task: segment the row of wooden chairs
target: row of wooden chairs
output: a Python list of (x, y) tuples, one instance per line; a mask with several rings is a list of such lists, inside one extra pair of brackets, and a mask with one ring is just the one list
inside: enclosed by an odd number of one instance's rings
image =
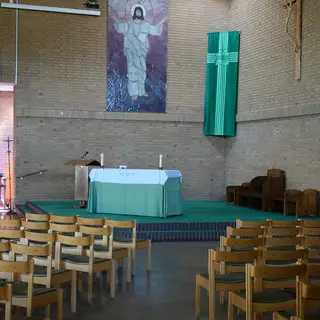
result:
[[(310, 224), (308, 220), (305, 225), (304, 221), (278, 221), (270, 220), (257, 222), (237, 220), (236, 224), (237, 228), (227, 227), (227, 235), (220, 238), (220, 251), (209, 251), (208, 275), (196, 275), (196, 315), (200, 316), (200, 288), (203, 287), (209, 292), (216, 288), (209, 298), (209, 308), (210, 320), (214, 319), (215, 299), (215, 292), (220, 290), (220, 301), (224, 303), (224, 292), (231, 292), (241, 290), (248, 290), (245, 278), (245, 271), (249, 272), (246, 264), (255, 262), (254, 265), (272, 266), (272, 261), (276, 264), (272, 267), (281, 267), (280, 271), (284, 271), (287, 267), (296, 266), (297, 261), (308, 263), (308, 260), (314, 262), (320, 263), (320, 255), (319, 250), (310, 250), (319, 248), (320, 224)], [(272, 282), (266, 282), (264, 289), (274, 287), (278, 288), (288, 288), (288, 281), (279, 281), (275, 276)], [(274, 313), (274, 319), (280, 319), (285, 315), (278, 313)], [(229, 307), (229, 312), (230, 320), (234, 316), (233, 312), (233, 308)], [(295, 278), (291, 279), (291, 287), (295, 287)], [(248, 301), (245, 300), (244, 304), (247, 308)], [(229, 305), (233, 301), (229, 296)], [(233, 299), (237, 302), (240, 298), (237, 297)], [(251, 319), (251, 316), (247, 315), (247, 319)], [(289, 277), (282, 277), (286, 280)], [(271, 283), (271, 287), (267, 286)], [(296, 297), (292, 300), (296, 301)]]
[[(51, 214), (43, 214), (25, 213), (25, 220), (0, 220), (0, 228), (18, 229), (22, 228), (39, 232), (50, 230), (49, 223), (68, 225), (79, 225), (95, 227), (112, 227), (116, 229), (126, 229), (127, 233), (131, 235), (131, 238), (121, 239), (114, 238), (113, 244), (114, 248), (125, 248), (130, 249), (131, 257), (130, 267), (132, 275), (135, 275), (136, 250), (146, 250), (147, 256), (147, 271), (150, 271), (151, 267), (151, 251), (152, 247), (151, 240), (141, 240), (137, 239), (137, 226), (135, 220), (129, 221), (124, 221), (112, 220), (105, 218), (86, 218), (78, 216), (62, 216)], [(54, 231), (59, 232), (59, 227), (58, 225)], [(122, 265), (122, 259), (118, 262)], [(94, 243), (99, 244), (97, 240)]]
[[(235, 306), (247, 313), (247, 319), (251, 319), (253, 311), (257, 314), (278, 310), (296, 310), (297, 314), (303, 319), (302, 311), (298, 309), (297, 299), (302, 297), (295, 296), (291, 290), (283, 292), (283, 288), (288, 289), (292, 289), (297, 288), (296, 276), (300, 276), (300, 280), (307, 281), (306, 269), (309, 277), (320, 277), (320, 265), (310, 265), (306, 264), (307, 256), (307, 250), (302, 249), (282, 252), (278, 250), (264, 250), (260, 249), (248, 252), (229, 252), (211, 249), (209, 251), (209, 275), (204, 275), (198, 274), (196, 277), (196, 316), (200, 317), (200, 288), (207, 289), (209, 296), (209, 320), (215, 319), (215, 300), (216, 292), (224, 293), (229, 291), (229, 320), (234, 319), (233, 306)], [(225, 264), (238, 264), (245, 263), (246, 273), (234, 273), (226, 272)], [(255, 278), (254, 286), (255, 290), (253, 290), (251, 278)], [(220, 266), (219, 273), (216, 268), (217, 262)], [(291, 264), (287, 264), (288, 258)], [(305, 304), (303, 310), (308, 306)], [(303, 283), (308, 286), (308, 282)]]

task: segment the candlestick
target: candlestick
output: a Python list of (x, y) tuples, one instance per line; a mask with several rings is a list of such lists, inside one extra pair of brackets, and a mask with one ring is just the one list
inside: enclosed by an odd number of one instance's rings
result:
[(101, 159), (100, 164), (101, 162), (101, 167), (105, 166), (104, 165), (104, 155), (105, 154), (101, 153)]
[(159, 169), (162, 169), (163, 156), (161, 153), (159, 156)]

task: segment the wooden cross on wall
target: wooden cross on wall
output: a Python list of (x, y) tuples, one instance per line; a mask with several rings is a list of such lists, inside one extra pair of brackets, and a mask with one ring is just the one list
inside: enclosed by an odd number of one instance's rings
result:
[[(298, 82), (301, 78), (301, 57), (302, 35), (302, 0), (283, 0), (285, 8), (288, 10), (288, 15), (286, 21), (286, 32), (294, 46), (295, 54), (295, 77)], [(288, 27), (289, 21), (292, 11), (292, 10), (295, 6), (296, 10), (295, 25), (295, 39), (289, 34)]]

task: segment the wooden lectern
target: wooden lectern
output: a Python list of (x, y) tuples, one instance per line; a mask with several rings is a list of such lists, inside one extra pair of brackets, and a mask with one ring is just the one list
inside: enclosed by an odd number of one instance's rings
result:
[(75, 200), (79, 200), (80, 202), (80, 208), (84, 208), (86, 207), (86, 203), (88, 199), (89, 183), (89, 174), (92, 169), (97, 167), (101, 167), (100, 162), (96, 160), (73, 160), (66, 163), (64, 164), (67, 165), (74, 166), (75, 168)]

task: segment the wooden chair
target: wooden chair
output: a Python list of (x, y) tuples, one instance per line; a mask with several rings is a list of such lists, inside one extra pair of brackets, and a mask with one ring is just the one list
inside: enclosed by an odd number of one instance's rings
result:
[[(298, 285), (300, 286), (299, 294), (299, 298), (300, 304), (298, 314), (301, 320), (307, 319), (305, 316), (305, 311), (308, 309), (319, 309), (320, 301), (320, 286), (319, 282), (320, 274), (320, 265), (309, 264), (303, 264), (305, 270), (304, 274), (300, 276)], [(315, 277), (318, 281), (315, 285), (312, 280)]]
[(298, 208), (298, 212), (296, 212), (296, 217), (308, 215), (306, 216), (317, 216), (319, 211), (319, 193), (317, 190), (311, 189), (307, 189), (305, 190), (304, 190), (300, 199), (299, 205)]
[[(9, 229), (4, 230), (0, 229), (0, 236), (1, 242), (9, 242), (12, 240), (20, 243), (24, 243), (25, 242), (24, 237), (25, 234), (23, 230), (7, 230)], [(7, 261), (12, 260), (13, 254), (10, 250), (6, 252), (2, 252), (2, 259)]]
[(105, 225), (111, 227), (121, 229), (132, 229), (132, 234), (131, 239), (119, 239), (113, 238), (113, 244), (114, 248), (127, 248), (132, 250), (132, 258), (131, 267), (132, 275), (135, 275), (135, 270), (136, 250), (142, 249), (147, 251), (147, 271), (149, 272), (151, 268), (151, 240), (137, 240), (136, 220), (128, 221), (121, 221), (105, 219)]
[[(40, 307), (46, 307), (53, 303), (58, 302), (57, 320), (63, 320), (63, 294), (61, 289), (49, 288), (34, 288), (34, 266), (33, 259), (29, 259), (27, 262), (0, 261), (1, 278), (5, 279), (12, 282), (12, 305), (22, 307), (27, 309), (27, 316), (31, 318), (33, 309)], [(50, 317), (49, 312), (49, 308), (46, 308), (46, 317)]]
[[(5, 320), (11, 320), (12, 310), (12, 288), (11, 284), (7, 284), (6, 282), (2, 281), (0, 281), (0, 302), (1, 304), (5, 304)], [(5, 252), (9, 252), (10, 250), (10, 243), (8, 242), (3, 242), (5, 243), (0, 243), (0, 261), (2, 258), (2, 253)], [(0, 267), (0, 274), (5, 271), (3, 271)]]
[[(127, 266), (126, 270), (127, 282), (131, 282), (131, 249), (123, 248), (113, 249), (113, 227), (96, 227), (80, 226), (79, 231), (81, 236), (85, 235), (102, 236), (102, 240), (101, 244), (94, 244), (94, 257), (96, 258), (109, 259), (117, 261), (124, 258), (127, 258)], [(86, 255), (90, 255), (90, 250), (85, 248), (84, 252)], [(111, 273), (115, 272), (112, 269)]]
[(25, 213), (25, 219), (26, 221), (35, 222), (49, 222), (50, 220), (50, 215), (48, 214), (41, 214), (29, 213)]
[[(307, 262), (308, 258), (308, 250), (304, 249), (300, 249), (296, 250), (288, 251), (270, 250), (261, 250), (261, 255), (260, 264), (270, 266), (283, 266), (284, 268), (290, 265), (295, 265), (298, 263)], [(296, 288), (296, 277), (291, 278), (285, 277), (283, 279), (279, 278), (275, 279), (267, 279), (263, 280), (263, 289), (287, 288)]]
[[(246, 290), (237, 292), (229, 292), (228, 320), (234, 320), (234, 306), (246, 312), (246, 320), (252, 320), (252, 314), (255, 313), (257, 318), (259, 318), (261, 313), (288, 310), (296, 310), (298, 313), (298, 301), (294, 293), (282, 289), (278, 289), (275, 279), (283, 279), (288, 278), (290, 280), (302, 274), (303, 268), (301, 264), (285, 266), (271, 266), (259, 265), (255, 266), (251, 264), (246, 264)], [(271, 279), (271, 280), (268, 286), (269, 290), (264, 290), (265, 282)], [(275, 289), (270, 290), (272, 282), (275, 286)], [(295, 289), (298, 291), (298, 284)], [(257, 282), (259, 284), (254, 286)]]
[(308, 249), (308, 262), (314, 264), (320, 264), (320, 246), (319, 237), (310, 236), (312, 237), (306, 236), (300, 236), (301, 240), (302, 238), (301, 248), (305, 248)]
[(269, 221), (266, 220), (262, 221), (248, 221), (237, 219), (236, 220), (236, 228), (245, 229), (258, 229), (262, 227), (263, 226), (269, 226)]
[(299, 205), (301, 194), (302, 196), (302, 191), (294, 189), (287, 189), (289, 190), (285, 190), (282, 194), (275, 196), (269, 196), (269, 201), (268, 206), (269, 211), (273, 211), (275, 210), (282, 211), (283, 209), (284, 215), (288, 215), (292, 213), (296, 214)]
[[(203, 288), (209, 292), (209, 320), (215, 320), (215, 306), (216, 292), (228, 292), (236, 290), (245, 290), (245, 273), (226, 273), (224, 267), (225, 263), (229, 263), (240, 262), (244, 263), (258, 260), (259, 251), (243, 252), (235, 252), (217, 251), (209, 248), (209, 275), (199, 274), (196, 275), (196, 317), (200, 317), (200, 301), (201, 293), (200, 289)], [(216, 263), (220, 263), (221, 266), (220, 273), (217, 273), (215, 267)]]
[[(53, 269), (53, 245), (49, 244), (44, 246), (36, 246), (22, 245), (11, 243), (11, 252), (13, 252), (13, 257), (15, 261), (16, 255), (22, 255), (22, 260), (20, 259), (18, 260), (27, 262), (29, 257), (33, 258), (35, 266), (34, 267), (34, 276), (33, 280), (35, 284), (42, 285), (48, 288), (55, 287), (59, 288), (61, 284), (71, 283), (71, 308), (72, 312), (76, 313), (76, 272), (62, 269), (60, 270)], [(26, 281), (28, 276), (21, 275), (21, 280)], [(40, 259), (40, 266), (36, 261)]]
[[(94, 273), (97, 273), (110, 270), (112, 274), (111, 278), (110, 289), (112, 299), (115, 295), (114, 265), (114, 261), (109, 259), (94, 258), (94, 240), (93, 236), (78, 237), (57, 234), (56, 245), (56, 264), (58, 270), (65, 269), (88, 274), (88, 302), (90, 306), (92, 303), (92, 295), (93, 277)], [(63, 245), (77, 246), (77, 250), (72, 254), (61, 255)], [(83, 255), (82, 254), (87, 247), (89, 247), (89, 256)]]

